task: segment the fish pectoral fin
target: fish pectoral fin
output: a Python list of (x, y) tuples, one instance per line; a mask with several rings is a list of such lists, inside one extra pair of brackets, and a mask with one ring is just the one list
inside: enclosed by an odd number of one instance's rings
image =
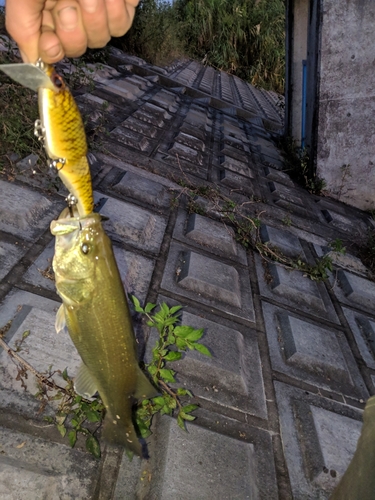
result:
[(135, 391), (133, 396), (137, 399), (143, 399), (155, 397), (159, 393), (157, 389), (153, 387), (143, 371), (137, 365), (137, 382)]
[(67, 332), (67, 327), (66, 322), (64, 309), (64, 305), (62, 303), (58, 310), (56, 315), (55, 324), (56, 333), (58, 334), (60, 333)]
[(74, 380), (74, 388), (77, 394), (85, 398), (91, 398), (97, 391), (97, 385), (86, 365), (82, 361), (82, 363)]

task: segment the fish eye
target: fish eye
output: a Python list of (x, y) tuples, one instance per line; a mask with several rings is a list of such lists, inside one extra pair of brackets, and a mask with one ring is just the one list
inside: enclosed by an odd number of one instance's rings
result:
[(81, 246), (81, 250), (86, 256), (89, 253), (90, 249), (90, 247), (87, 243), (83, 243)]
[(51, 76), (51, 80), (54, 85), (59, 89), (63, 88), (64, 86), (64, 82), (61, 76), (56, 73), (53, 73)]

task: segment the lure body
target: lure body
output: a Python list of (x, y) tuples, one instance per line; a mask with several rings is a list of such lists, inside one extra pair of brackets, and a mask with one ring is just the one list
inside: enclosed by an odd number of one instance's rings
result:
[(71, 194), (70, 199), (71, 204), (75, 203), (80, 217), (92, 213), (94, 205), (91, 177), (87, 156), (87, 143), (83, 124), (80, 112), (71, 93), (62, 78), (51, 65), (38, 61), (37, 64), (11, 64), (1, 65), (0, 69), (14, 80), (31, 89), (38, 92), (40, 119), (36, 123), (35, 133), (43, 141), (47, 153), (52, 161), (52, 165), (56, 167), (60, 178)]

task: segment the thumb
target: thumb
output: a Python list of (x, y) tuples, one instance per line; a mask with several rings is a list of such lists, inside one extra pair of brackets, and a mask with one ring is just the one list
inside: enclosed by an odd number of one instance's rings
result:
[(6, 0), (6, 29), (18, 45), (24, 62), (28, 62), (35, 63), (39, 56), (38, 49), (39, 39), (41, 34), (42, 18), (42, 14), (43, 10), (51, 10), (55, 5), (57, 0)]

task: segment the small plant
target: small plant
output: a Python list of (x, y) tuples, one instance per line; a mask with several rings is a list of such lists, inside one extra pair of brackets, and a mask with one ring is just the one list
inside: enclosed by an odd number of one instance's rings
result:
[(292, 137), (283, 137), (279, 139), (278, 144), (284, 158), (285, 171), (298, 183), (308, 190), (311, 194), (319, 194), (325, 189), (325, 183), (324, 179), (319, 178), (313, 170), (311, 164), (310, 157), (308, 149), (298, 147)]
[[(194, 396), (187, 388), (173, 388), (169, 385), (176, 383), (175, 376), (176, 372), (170, 368), (169, 363), (180, 360), (184, 352), (188, 350), (196, 350), (205, 356), (211, 356), (207, 347), (197, 341), (203, 336), (203, 330), (184, 325), (179, 325), (179, 312), (183, 306), (175, 306), (170, 308), (164, 303), (160, 304), (158, 312), (151, 313), (157, 305), (148, 303), (143, 309), (136, 297), (130, 296), (136, 311), (147, 316), (147, 325), (158, 330), (159, 337), (155, 346), (152, 351), (152, 360), (144, 366), (154, 383), (160, 390), (159, 396), (141, 401), (137, 406), (135, 412), (135, 419), (140, 436), (144, 438), (151, 434), (150, 428), (153, 416), (158, 413), (176, 416), (178, 425), (185, 430), (185, 421), (193, 421), (196, 417), (191, 413), (199, 407), (189, 402), (188, 398)], [(30, 334), (29, 330), (25, 331), (20, 340), (16, 342), (16, 350), (11, 349), (2, 338), (10, 327), (10, 321), (0, 330), (0, 346), (11, 356), (18, 366), (17, 380), (27, 389), (26, 381), (30, 371), (36, 378), (38, 386), (38, 392), (34, 395), (40, 402), (39, 414), (43, 412), (50, 401), (59, 401), (55, 416), (45, 416), (43, 420), (56, 426), (62, 437), (68, 437), (70, 446), (74, 447), (80, 434), (84, 436), (87, 450), (96, 458), (100, 458), (101, 454), (100, 443), (96, 435), (101, 427), (105, 414), (105, 408), (99, 396), (88, 400), (77, 394), (74, 389), (73, 379), (69, 377), (66, 369), (62, 372), (58, 370), (52, 371), (52, 364), (45, 374), (37, 371), (18, 354), (21, 349), (22, 344)], [(56, 383), (53, 378), (58, 373), (67, 384), (63, 387)]]
[(197, 341), (203, 336), (203, 329), (195, 329), (189, 326), (179, 325), (180, 305), (170, 308), (163, 302), (159, 307), (158, 312), (151, 314), (156, 305), (149, 302), (143, 309), (137, 297), (131, 296), (136, 312), (143, 314), (147, 319), (147, 325), (158, 330), (159, 338), (152, 352), (152, 360), (145, 367), (156, 386), (160, 389), (161, 395), (154, 398), (142, 400), (136, 411), (136, 422), (142, 437), (146, 437), (151, 434), (150, 428), (153, 416), (157, 413), (177, 416), (177, 424), (185, 430), (185, 421), (193, 421), (196, 417), (190, 414), (199, 406), (182, 400), (185, 396), (192, 397), (191, 392), (185, 388), (171, 388), (169, 384), (176, 383), (174, 370), (169, 367), (169, 363), (180, 360), (184, 351), (189, 350), (196, 350), (205, 356), (211, 356), (207, 347)]
[(290, 227), (292, 225), (292, 221), (290, 217), (288, 216), (286, 216), (282, 219), (282, 223), (286, 226)]
[[(60, 401), (55, 417), (45, 416), (44, 421), (55, 424), (62, 437), (67, 436), (71, 447), (75, 446), (79, 433), (86, 437), (86, 448), (95, 458), (100, 458), (101, 454), (99, 441), (95, 435), (101, 426), (105, 412), (105, 408), (99, 397), (92, 400), (86, 399), (76, 394), (74, 390), (73, 380), (69, 377), (66, 369), (61, 374), (62, 378), (67, 384), (64, 389), (58, 388), (57, 393), (51, 399)], [(43, 401), (46, 394), (45, 388), (41, 383), (39, 392), (35, 396)], [(93, 424), (95, 428), (92, 430)]]

